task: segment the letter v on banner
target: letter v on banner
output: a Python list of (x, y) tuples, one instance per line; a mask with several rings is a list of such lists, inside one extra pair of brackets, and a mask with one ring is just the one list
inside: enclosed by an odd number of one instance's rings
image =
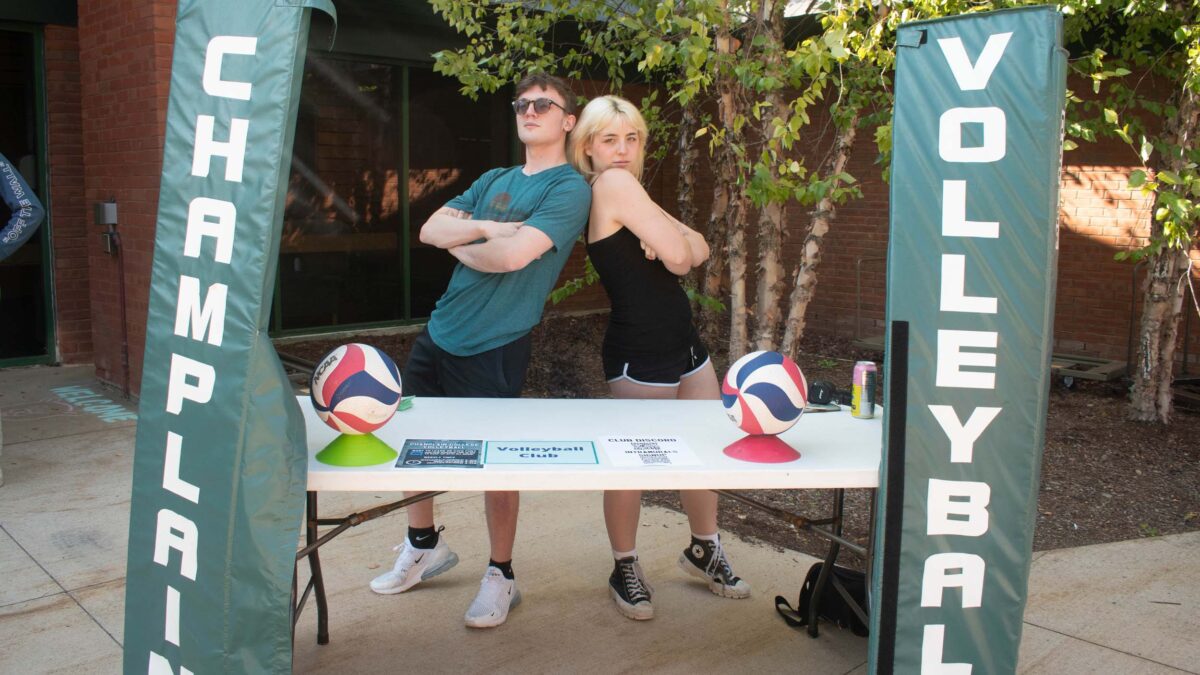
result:
[(297, 530), (304, 508), (307, 456), (302, 416), (266, 331), (278, 254), (281, 223), (311, 10), (335, 13), (330, 0), (180, 0), (178, 7), (136, 443), (129, 535), (125, 621), (124, 673), (291, 672), (291, 595)]
[(1015, 673), (1025, 601), (1048, 396), (1057, 251), (1057, 211), (1066, 64), (1061, 35), (1062, 18), (1052, 7), (1029, 7), (904, 24), (897, 35), (888, 275), (888, 404), (885, 408), (885, 444), (875, 525), (869, 665), (871, 673)]

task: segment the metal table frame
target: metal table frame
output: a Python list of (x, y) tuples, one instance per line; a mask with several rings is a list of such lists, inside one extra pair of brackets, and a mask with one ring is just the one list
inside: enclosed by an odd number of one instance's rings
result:
[[(320, 518), (317, 491), (307, 491), (305, 529), (305, 546), (297, 552), (293, 581), (293, 641), (295, 627), (310, 596), (314, 594), (317, 608), (317, 643), (323, 645), (329, 643), (328, 604), (318, 549), (347, 530), (415, 503), (441, 495), (446, 491), (425, 492), (363, 511), (332, 518)], [(866, 547), (843, 537), (845, 488), (833, 488), (833, 504), (829, 515), (824, 518), (814, 519), (766, 504), (736, 491), (718, 489), (714, 492), (752, 507), (790, 524), (798, 530), (807, 530), (827, 540), (829, 544), (808, 611), (807, 633), (814, 638), (818, 636), (819, 601), (823, 591), (830, 582), (864, 623), (869, 623), (868, 609), (859, 605), (831, 572), (843, 546), (865, 559), (869, 578), (871, 558), (870, 536)], [(301, 593), (298, 588), (298, 564), (306, 558), (312, 574)], [(871, 523), (874, 519), (876, 490), (871, 489)], [(322, 534), (321, 527), (333, 527)]]
[[(296, 572), (301, 559), (307, 559), (312, 575), (302, 590), (293, 576), (293, 628), (310, 596), (317, 598), (318, 644), (328, 643), (328, 604), (318, 549), (346, 530), (409, 505), (452, 491), (484, 491), (503, 486), (505, 490), (538, 491), (630, 489), (649, 490), (708, 489), (787, 522), (798, 530), (808, 530), (829, 542), (814, 598), (831, 583), (844, 596), (849, 596), (830, 572), (843, 547), (870, 560), (870, 549), (843, 537), (845, 488), (872, 489), (871, 509), (874, 513), (882, 430), (879, 420), (855, 420), (846, 412), (820, 413), (778, 436), (781, 441), (798, 452), (797, 460), (778, 463), (753, 462), (727, 452), (745, 437), (725, 416), (718, 401), (658, 401), (537, 399), (423, 399), (374, 433), (391, 448), (401, 448), (408, 439), (563, 440), (573, 442), (591, 439), (598, 453), (605, 438), (629, 436), (674, 436), (693, 451), (700, 464), (686, 461), (671, 469), (630, 465), (601, 453), (598, 464), (524, 465), (501, 462), (468, 469), (398, 469), (388, 463), (361, 467), (332, 467), (316, 459), (318, 452), (338, 434), (318, 420), (307, 397), (297, 397), (305, 419), (309, 451), (309, 479), (304, 527), (304, 546), (296, 553)], [(741, 491), (759, 489), (832, 489), (834, 498), (828, 511), (815, 519), (762, 503)], [(318, 506), (319, 491), (406, 492), (414, 496), (339, 517), (321, 517)], [(818, 601), (808, 607), (808, 633), (817, 636)]]

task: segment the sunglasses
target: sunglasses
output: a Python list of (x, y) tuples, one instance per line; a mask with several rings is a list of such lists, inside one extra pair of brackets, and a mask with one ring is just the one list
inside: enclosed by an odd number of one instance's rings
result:
[(551, 106), (556, 106), (566, 112), (566, 108), (549, 98), (541, 97), (543, 98), (532, 99), (518, 98), (511, 103), (515, 114), (519, 115), (524, 113), (532, 103), (535, 112), (538, 114), (544, 114), (550, 110)]

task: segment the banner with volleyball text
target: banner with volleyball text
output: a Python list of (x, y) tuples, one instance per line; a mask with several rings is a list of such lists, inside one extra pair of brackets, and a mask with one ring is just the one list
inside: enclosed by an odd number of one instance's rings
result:
[(181, 0), (178, 6), (136, 442), (129, 538), (124, 638), (125, 673), (290, 673), (292, 574), (306, 486), (306, 446), (303, 420), (267, 332), (300, 84), (312, 7), (333, 14), (329, 0)]
[(897, 32), (887, 299), (889, 338), (886, 360), (885, 442), (873, 563), (870, 667), (871, 673), (1013, 673), (1016, 669), (1030, 562), (1049, 389), (1057, 251), (1057, 223), (1066, 63), (1061, 34), (1062, 18), (1052, 7), (1032, 7), (905, 24)]

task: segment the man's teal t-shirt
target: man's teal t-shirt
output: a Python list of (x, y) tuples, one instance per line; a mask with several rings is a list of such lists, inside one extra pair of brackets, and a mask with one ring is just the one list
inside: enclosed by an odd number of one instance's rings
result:
[(591, 191), (585, 180), (569, 165), (565, 164), (526, 176), (521, 166), (491, 170), (476, 180), (466, 192), (448, 202), (445, 206), (471, 213), (473, 219), (506, 222), (524, 222), (524, 227), (535, 227), (551, 239), (553, 247), (521, 270), (507, 273), (483, 273), (458, 263), (446, 291), (438, 301), (428, 323), (429, 335), (439, 347), (458, 356), (471, 356), (509, 343), (528, 333), (540, 320), (545, 302), (589, 216)]

